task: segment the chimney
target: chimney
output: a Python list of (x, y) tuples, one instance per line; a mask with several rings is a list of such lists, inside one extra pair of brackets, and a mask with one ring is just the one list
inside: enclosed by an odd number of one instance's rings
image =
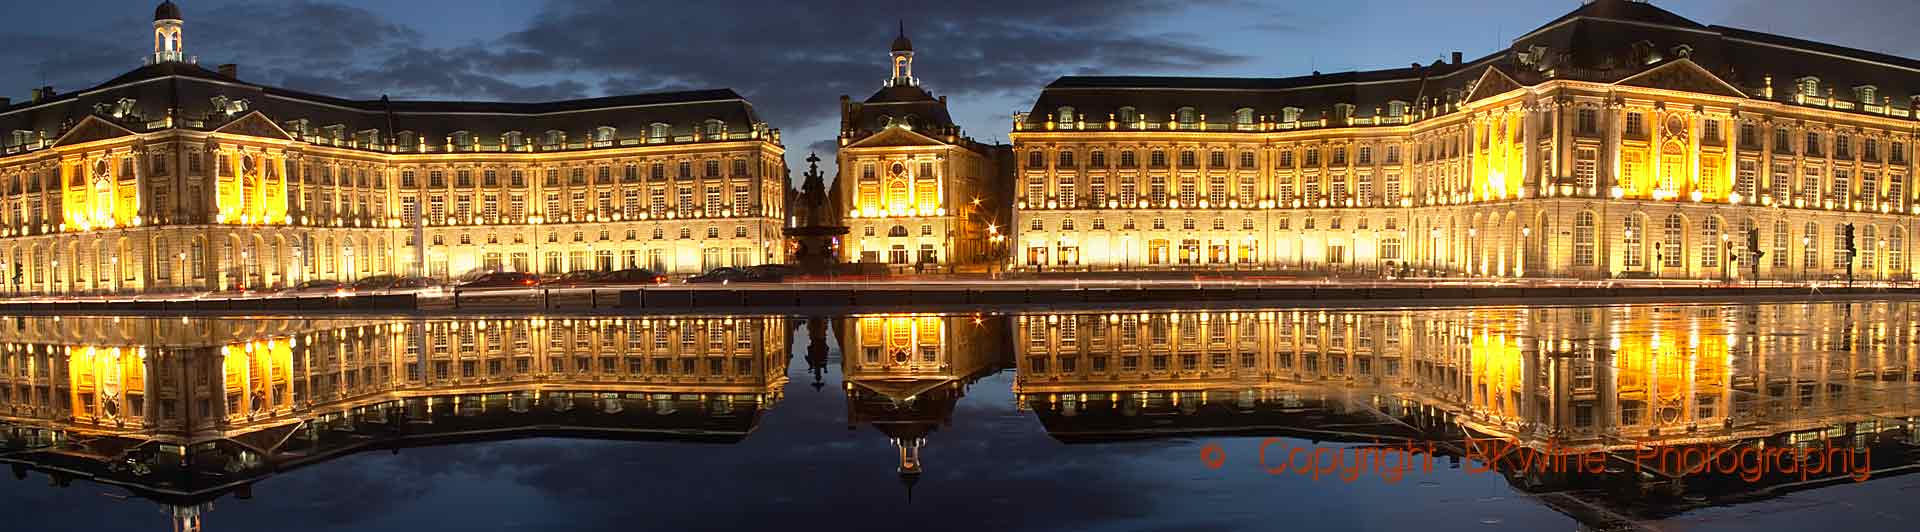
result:
[(11, 105), (11, 101), (9, 97), (0, 97), (0, 109), (3, 109)]
[(1461, 64), (1463, 57), (1463, 53), (1459, 51), (1455, 51), (1451, 53), (1451, 62), (1453, 65), (1457, 65)]
[(230, 64), (222, 64), (217, 67), (217, 70), (220, 75), (230, 78), (237, 79), (237, 65), (229, 63)]
[(32, 93), (32, 100), (36, 103), (44, 101), (54, 96), (54, 89), (50, 86), (44, 86), (40, 88), (34, 89)]

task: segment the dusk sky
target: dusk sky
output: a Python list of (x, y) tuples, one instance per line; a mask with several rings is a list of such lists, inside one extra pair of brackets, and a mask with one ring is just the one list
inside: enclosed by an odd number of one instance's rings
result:
[[(782, 130), (796, 180), (810, 150), (830, 160), (841, 94), (864, 100), (888, 76), (887, 45), (902, 18), (916, 47), (916, 73), (931, 92), (949, 96), (955, 118), (979, 141), (1004, 141), (1014, 112), (1028, 108), (1046, 82), (1069, 74), (1138, 74), (1273, 77), (1429, 63), (1456, 50), (1477, 58), (1581, 4), (1580, 0), (1373, 0), (1319, 1), (1191, 0), (1023, 1), (648, 2), (603, 0), (334, 0), (275, 2), (179, 0), (186, 23), (185, 49), (205, 66), (237, 62), (243, 80), (343, 97), (536, 101), (641, 92), (728, 87), (750, 98), (763, 118)], [(0, 34), (1, 93), (21, 102), (35, 86), (50, 85), (63, 92), (84, 89), (138, 66), (148, 51), (153, 0), (65, 0), (58, 2), (14, 2), (0, 9), (9, 22)], [(1909, 57), (1920, 57), (1920, 42), (1909, 37), (1920, 16), (1912, 0), (1655, 0), (1655, 4), (1705, 24), (1742, 27)]]

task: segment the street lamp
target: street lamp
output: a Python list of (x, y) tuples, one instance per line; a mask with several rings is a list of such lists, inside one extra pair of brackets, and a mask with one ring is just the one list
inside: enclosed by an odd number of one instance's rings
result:
[(1524, 276), (1527, 263), (1527, 259), (1533, 247), (1531, 243), (1531, 238), (1532, 230), (1530, 226), (1522, 226), (1521, 233), (1523, 237), (1520, 255), (1518, 258), (1519, 266), (1516, 270), (1516, 276)]
[[(1803, 257), (1807, 252), (1807, 248), (1811, 247), (1811, 235), (1802, 237), (1802, 243)], [(1802, 280), (1811, 275), (1807, 270), (1807, 266), (1802, 260), (1801, 273)]]

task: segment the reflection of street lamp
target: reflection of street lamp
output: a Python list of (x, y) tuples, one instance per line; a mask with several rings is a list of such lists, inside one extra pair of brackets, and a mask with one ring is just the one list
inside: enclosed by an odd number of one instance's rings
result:
[[(52, 269), (50, 273), (54, 279), (58, 280), (62, 279), (60, 272), (60, 263), (58, 259), (51, 260)], [(60, 291), (64, 293), (67, 289), (65, 282), (61, 282), (61, 289)]]

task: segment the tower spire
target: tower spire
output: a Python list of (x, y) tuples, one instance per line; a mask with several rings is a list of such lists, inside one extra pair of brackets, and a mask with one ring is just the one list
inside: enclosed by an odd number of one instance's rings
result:
[(917, 85), (917, 80), (912, 77), (912, 61), (914, 53), (911, 41), (904, 33), (904, 19), (900, 19), (899, 24), (899, 33), (891, 44), (890, 50), (892, 69), (892, 77), (887, 81), (887, 86), (912, 86)]
[(179, 7), (171, 0), (165, 0), (155, 8), (153, 24), (153, 53), (152, 62), (157, 63), (186, 61), (183, 46), (183, 21)]

